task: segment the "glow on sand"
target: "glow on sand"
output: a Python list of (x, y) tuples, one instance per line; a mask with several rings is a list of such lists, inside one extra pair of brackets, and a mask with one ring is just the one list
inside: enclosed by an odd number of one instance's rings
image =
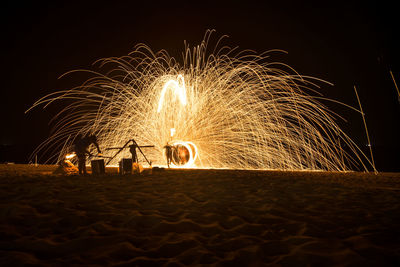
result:
[[(53, 161), (70, 153), (74, 137), (79, 134), (95, 133), (105, 156), (112, 156), (114, 151), (105, 149), (109, 147), (119, 147), (133, 137), (139, 145), (150, 144), (156, 146), (145, 150), (146, 156), (156, 165), (166, 165), (164, 146), (168, 144), (184, 146), (189, 154), (190, 159), (182, 167), (305, 170), (325, 170), (344, 171), (353, 166), (366, 169), (363, 161), (368, 161), (354, 143), (339, 127), (335, 121), (336, 116), (317, 100), (322, 98), (312, 96), (319, 85), (325, 82), (315, 78), (302, 76), (286, 65), (268, 59), (279, 51), (272, 51), (261, 54), (249, 51), (239, 51), (220, 44), (222, 38), (209, 50), (209, 42), (212, 31), (207, 31), (203, 43), (192, 48), (186, 45), (180, 64), (164, 50), (154, 53), (146, 45), (140, 44), (127, 56), (107, 58), (99, 61), (101, 69), (106, 69), (105, 74), (86, 70), (91, 77), (79, 87), (50, 94), (37, 101), (32, 108), (41, 105), (45, 107), (55, 101), (69, 101), (65, 108), (57, 114), (54, 133), (35, 152), (54, 151)], [(109, 164), (116, 164), (121, 158), (131, 156), (127, 149)], [(344, 152), (344, 143), (348, 149)]]

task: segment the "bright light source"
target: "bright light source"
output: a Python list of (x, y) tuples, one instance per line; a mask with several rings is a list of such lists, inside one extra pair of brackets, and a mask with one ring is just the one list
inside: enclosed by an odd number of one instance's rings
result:
[(77, 155), (74, 153), (70, 153), (72, 154), (67, 154), (65, 157), (65, 159), (69, 159), (68, 160), (73, 158)]

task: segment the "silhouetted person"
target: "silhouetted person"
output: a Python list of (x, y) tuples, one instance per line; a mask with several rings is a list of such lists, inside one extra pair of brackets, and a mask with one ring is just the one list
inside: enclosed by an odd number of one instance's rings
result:
[(90, 155), (90, 153), (88, 149), (91, 144), (95, 145), (99, 154), (101, 153), (99, 146), (97, 142), (97, 139), (95, 135), (91, 135), (84, 137), (83, 138), (81, 134), (79, 134), (76, 138), (74, 142), (74, 149), (78, 159), (78, 163), (79, 173), (81, 175), (85, 175), (87, 174), (86, 169), (86, 154)]
[(132, 153), (132, 162), (134, 163), (138, 163), (138, 159), (136, 150), (137, 146), (136, 144), (133, 144), (129, 146), (130, 150), (129, 148), (131, 155)]
[(171, 163), (172, 157), (172, 146), (167, 143), (167, 144), (168, 145), (164, 146), (165, 149), (165, 153), (168, 167), (169, 168)]

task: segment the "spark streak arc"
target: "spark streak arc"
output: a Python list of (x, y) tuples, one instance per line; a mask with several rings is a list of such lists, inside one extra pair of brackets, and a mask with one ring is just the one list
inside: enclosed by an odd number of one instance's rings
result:
[(174, 94), (178, 96), (180, 101), (183, 106), (185, 106), (187, 101), (186, 98), (186, 90), (183, 76), (182, 75), (178, 75), (177, 80), (179, 81), (172, 80), (172, 79), (166, 82), (161, 92), (161, 94), (157, 111), (159, 114), (163, 105), (165, 94), (168, 89), (173, 87), (174, 93)]

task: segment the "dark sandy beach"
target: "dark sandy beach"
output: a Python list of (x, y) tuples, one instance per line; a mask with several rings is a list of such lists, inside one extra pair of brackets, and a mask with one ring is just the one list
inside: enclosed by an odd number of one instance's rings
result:
[(167, 170), (139, 175), (67, 176), (52, 174), (55, 166), (0, 165), (0, 266), (68, 266), (72, 265), (93, 266), (172, 266), (195, 265), (248, 266), (400, 266), (400, 174), (300, 172), (214, 170)]

